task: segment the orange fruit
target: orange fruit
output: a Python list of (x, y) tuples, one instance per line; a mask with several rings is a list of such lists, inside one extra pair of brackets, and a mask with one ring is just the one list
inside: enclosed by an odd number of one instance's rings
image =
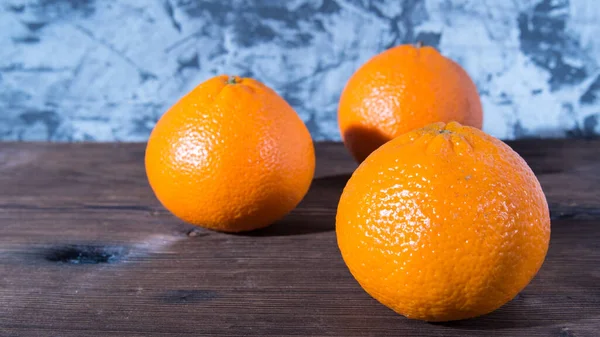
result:
[(375, 56), (354, 73), (345, 86), (339, 102), (338, 120), (342, 138), (346, 146), (358, 162), (362, 162), (369, 154), (386, 142), (402, 134), (435, 122), (444, 122), (457, 121), (465, 125), (482, 128), (482, 109), (476, 86), (462, 67), (453, 61), (443, 56), (435, 48), (409, 45), (400, 45)]
[(524, 160), (507, 145), (477, 129), (453, 122), (448, 124), (438, 123), (405, 134), (380, 147), (362, 163), (349, 180), (339, 202), (336, 220), (337, 241), (343, 258), (351, 273), (368, 294), (393, 310), (409, 318), (431, 321), (445, 321), (469, 318), (489, 313), (512, 299), (529, 283), (543, 263), (548, 247), (550, 235), (549, 209), (540, 184)]
[(233, 232), (245, 231), (265, 227), (281, 218), (297, 206), (308, 190), (314, 174), (315, 158), (311, 136), (302, 121), (286, 101), (270, 88), (252, 78), (229, 77), (222, 74), (199, 85), (170, 108), (157, 123), (151, 134), (147, 145), (145, 163), (148, 180), (159, 201), (176, 216), (192, 224), (220, 231)]

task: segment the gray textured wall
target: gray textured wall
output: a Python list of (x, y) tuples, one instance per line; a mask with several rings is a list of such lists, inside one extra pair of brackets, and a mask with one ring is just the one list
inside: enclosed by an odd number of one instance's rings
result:
[(316, 139), (339, 139), (336, 120), (337, 101), (345, 82), (357, 67), (373, 55), (395, 45), (420, 39), (462, 64), (474, 79), (480, 91), (485, 111), (484, 130), (501, 138), (584, 136), (600, 134), (600, 70), (599, 66), (600, 46), (600, 4), (595, 0), (304, 0), (283, 1), (257, 0), (0, 0), (0, 140), (105, 141), (145, 141), (155, 122), (170, 105), (200, 82), (216, 74), (224, 73), (255, 77), (273, 87), (288, 100), (307, 124)]

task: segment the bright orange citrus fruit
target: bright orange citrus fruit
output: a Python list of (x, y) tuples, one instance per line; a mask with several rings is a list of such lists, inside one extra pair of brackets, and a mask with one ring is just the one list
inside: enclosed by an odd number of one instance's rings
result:
[(336, 229), (338, 244), (344, 260), (353, 276), (371, 296), (398, 313), (410, 318), (431, 321), (445, 321), (469, 318), (489, 313), (512, 299), (529, 283), (543, 263), (549, 245), (550, 229), (549, 209), (540, 184), (524, 160), (507, 145), (477, 129), (454, 123), (437, 123), (405, 134), (387, 143), (374, 152), (355, 171), (344, 190), (337, 210)]
[(435, 122), (444, 122), (457, 121), (465, 125), (482, 128), (482, 109), (476, 86), (462, 67), (453, 61), (443, 56), (435, 48), (409, 45), (400, 45), (376, 55), (355, 72), (347, 83), (340, 98), (338, 113), (338, 121), (343, 141), (356, 160), (360, 163), (372, 152), (387, 141), (407, 132)]
[(305, 195), (313, 178), (315, 163), (314, 149), (310, 134), (300, 118), (285, 100), (265, 85), (251, 78), (228, 77), (223, 75), (215, 77), (199, 85), (168, 110), (157, 123), (148, 141), (145, 162), (148, 179), (153, 190), (160, 202), (176, 216), (192, 224), (226, 232), (239, 232), (265, 227), (281, 218), (293, 209)]

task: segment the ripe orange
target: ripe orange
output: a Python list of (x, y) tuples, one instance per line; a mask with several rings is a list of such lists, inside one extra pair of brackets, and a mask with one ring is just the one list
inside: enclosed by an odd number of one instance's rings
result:
[(477, 129), (454, 123), (438, 123), (410, 132), (383, 145), (364, 161), (354, 173), (344, 189), (337, 211), (336, 228), (338, 244), (344, 260), (353, 276), (371, 296), (398, 313), (410, 318), (431, 321), (459, 320), (486, 314), (498, 308), (516, 296), (531, 280), (543, 263), (548, 247), (550, 235), (550, 223), (548, 206), (540, 184), (524, 160), (507, 145)]
[(458, 64), (443, 56), (433, 48), (409, 45), (400, 45), (375, 56), (362, 66), (350, 79), (344, 89), (339, 102), (338, 121), (343, 141), (356, 160), (360, 163), (372, 152), (386, 142), (402, 134), (435, 122), (444, 122), (457, 121), (465, 125), (482, 128), (482, 108), (476, 87), (466, 72)]
[(301, 120), (286, 101), (265, 85), (251, 78), (229, 77), (222, 74), (199, 85), (168, 110), (157, 123), (148, 141), (145, 161), (148, 180), (154, 192), (163, 205), (176, 216), (192, 224), (226, 232), (246, 231), (267, 226), (284, 216), (298, 204), (306, 193), (313, 177), (315, 164), (314, 148), (309, 132)]

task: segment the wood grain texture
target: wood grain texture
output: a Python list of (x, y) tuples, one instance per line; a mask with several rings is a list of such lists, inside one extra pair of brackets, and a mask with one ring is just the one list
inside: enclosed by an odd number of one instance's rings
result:
[(245, 235), (224, 234), (187, 226), (166, 212), (154, 197), (146, 181), (143, 164), (144, 144), (54, 144), (0, 143), (0, 336), (396, 336), (540, 336), (575, 337), (600, 336), (600, 140), (533, 140), (510, 143), (528, 162), (539, 177), (550, 204), (553, 221), (551, 245), (547, 260), (536, 278), (518, 297), (494, 313), (467, 321), (437, 324), (407, 320), (384, 307), (364, 293), (348, 272), (337, 249), (334, 230), (335, 211), (340, 194), (355, 165), (340, 144), (326, 143), (317, 145), (317, 174), (310, 192), (300, 206), (287, 217), (269, 228)]

